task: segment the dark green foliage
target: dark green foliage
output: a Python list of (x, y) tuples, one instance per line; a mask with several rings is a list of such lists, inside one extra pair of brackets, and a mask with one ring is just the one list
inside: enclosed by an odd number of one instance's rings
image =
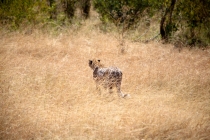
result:
[(190, 0), (157, 0), (159, 1), (153, 0), (93, 0), (94, 6), (95, 8), (101, 16), (101, 20), (105, 23), (112, 22), (118, 27), (123, 27), (123, 29), (129, 29), (131, 26), (140, 21), (141, 18), (145, 16), (150, 17), (154, 15), (161, 15), (160, 20), (160, 33), (163, 40), (172, 42), (181, 41), (183, 44), (191, 46), (201, 44), (201, 46), (206, 46), (210, 44), (210, 0), (196, 0), (192, 1)]
[(97, 11), (101, 14), (101, 20), (104, 22), (109, 22), (107, 21), (115, 22), (113, 23), (117, 26), (119, 26), (123, 25), (125, 29), (129, 28), (136, 23), (139, 18), (140, 18), (143, 11), (148, 7), (149, 7), (149, 3), (148, 0), (105, 0), (93, 0), (94, 6)]
[(210, 0), (201, 0), (203, 1), (197, 0), (192, 1), (190, 0), (166, 0), (162, 2), (162, 8), (164, 12), (164, 13), (161, 18), (160, 27), (160, 31), (162, 38), (163, 39), (167, 41), (178, 42), (176, 41), (181, 41), (181, 43), (187, 46), (187, 45), (194, 46), (206, 46), (210, 44), (210, 38), (208, 35), (210, 31), (209, 25), (210, 19)]
[(89, 15), (90, 7), (90, 0), (78, 0), (80, 1), (74, 0), (1, 0), (0, 3), (0, 25), (9, 25), (14, 28), (18, 28), (20, 24), (24, 22), (24, 24), (35, 24), (44, 23), (56, 22), (56, 24), (63, 25), (67, 19), (67, 21), (68, 21), (72, 19), (74, 16), (74, 14), (78, 4), (77, 3), (82, 6), (79, 7), (83, 12), (86, 19)]
[(0, 19), (2, 23), (11, 23), (16, 26), (18, 26), (20, 22), (21, 19), (28, 18), (30, 20), (32, 20), (31, 16), (34, 14), (32, 10), (30, 10), (34, 4), (35, 4), (33, 0), (22, 1), (18, 0), (2, 0), (0, 3)]
[(64, 12), (65, 12), (68, 18), (72, 18), (74, 15), (76, 8), (75, 6), (76, 0), (62, 0), (62, 2), (61, 2), (64, 7), (62, 8), (64, 8)]
[(55, 5), (53, 2), (53, 0), (49, 1), (29, 0), (26, 1), (22, 0), (5, 0), (1, 2), (0, 7), (0, 23), (3, 25), (9, 25), (14, 28), (18, 28), (20, 24), (22, 24), (24, 21), (24, 24), (35, 24), (43, 22), (50, 19), (55, 19), (56, 15), (55, 9)]
[(207, 35), (210, 33), (210, 24), (209, 26), (210, 20), (210, 0), (196, 0), (192, 1), (188, 0), (187, 1), (183, 0), (180, 0), (178, 4), (177, 2), (176, 14), (174, 19), (177, 20), (182, 21), (178, 23), (181, 27), (183, 23), (185, 26), (185, 30), (184, 34), (183, 39), (187, 40), (187, 44), (193, 46), (201, 44), (203, 46), (207, 46), (207, 44), (210, 44), (210, 36)]

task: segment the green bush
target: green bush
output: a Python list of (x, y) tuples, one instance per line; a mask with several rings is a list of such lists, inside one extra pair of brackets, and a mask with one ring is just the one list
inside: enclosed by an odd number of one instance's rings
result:
[(90, 6), (90, 0), (78, 0), (80, 1), (74, 0), (41, 0), (43, 1), (37, 0), (1, 0), (0, 3), (0, 21), (1, 25), (10, 25), (10, 27), (17, 28), (24, 22), (25, 23), (31, 24), (35, 25), (40, 23), (44, 24), (53, 22), (59, 25), (61, 25), (65, 24), (66, 20), (68, 21), (74, 17), (75, 9), (76, 11), (76, 6), (79, 5), (78, 7), (83, 11), (84, 15), (86, 18), (89, 16)]
[(151, 18), (154, 15), (160, 15), (159, 26), (160, 30), (160, 34), (163, 40), (171, 42), (175, 42), (179, 40), (186, 45), (195, 46), (206, 46), (210, 44), (210, 30), (209, 26), (210, 20), (210, 0), (196, 0), (192, 1), (188, 0), (161, 0), (157, 1), (153, 0), (120, 0), (122, 1), (116, 0), (93, 0), (94, 7), (97, 10), (101, 17), (101, 21), (104, 23), (109, 23), (109, 22), (113, 23), (118, 27), (122, 27), (123, 31), (127, 30), (134, 25), (139, 22), (142, 17), (146, 16)]
[(111, 21), (112, 22), (117, 26), (124, 26), (124, 28), (129, 28), (136, 23), (141, 16), (142, 12), (149, 6), (148, 0), (120, 0), (122, 1), (114, 0), (105, 0), (107, 1), (101, 0), (93, 0), (93, 3), (95, 8), (101, 16), (101, 20), (106, 23), (107, 22)]

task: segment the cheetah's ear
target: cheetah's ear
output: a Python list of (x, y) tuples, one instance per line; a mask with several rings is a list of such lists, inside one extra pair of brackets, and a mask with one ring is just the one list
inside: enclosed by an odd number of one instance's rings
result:
[(100, 60), (97, 61), (100, 62)]
[(89, 60), (89, 64), (92, 64), (92, 60)]

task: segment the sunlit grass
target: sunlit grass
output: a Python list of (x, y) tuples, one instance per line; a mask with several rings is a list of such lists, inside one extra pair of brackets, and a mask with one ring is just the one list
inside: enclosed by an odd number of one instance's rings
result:
[[(119, 41), (113, 33), (103, 33), (89, 21), (86, 21), (85, 25), (76, 31), (73, 29), (65, 29), (68, 31), (57, 36), (52, 36), (42, 33), (38, 30), (33, 31), (31, 35), (16, 32), (10, 33), (0, 33), (0, 130), (0, 139), (208, 139), (210, 135), (210, 50), (190, 50), (184, 49), (180, 53), (170, 45), (153, 42), (148, 44), (138, 43), (133, 43), (126, 39), (125, 49), (123, 54), (119, 45)], [(92, 78), (92, 71), (88, 65), (88, 60), (93, 58), (99, 58), (105, 66), (117, 66), (123, 71), (122, 92), (131, 94), (131, 98), (123, 99), (118, 97), (116, 93), (111, 94), (104, 92), (100, 95), (96, 92), (94, 80)]]

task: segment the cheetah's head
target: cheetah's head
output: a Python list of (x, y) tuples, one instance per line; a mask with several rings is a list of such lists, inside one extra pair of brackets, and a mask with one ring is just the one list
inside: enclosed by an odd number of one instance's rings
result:
[(103, 67), (103, 66), (100, 62), (100, 60), (92, 59), (94, 60), (89, 60), (89, 64), (90, 68), (94, 70), (98, 67)]

